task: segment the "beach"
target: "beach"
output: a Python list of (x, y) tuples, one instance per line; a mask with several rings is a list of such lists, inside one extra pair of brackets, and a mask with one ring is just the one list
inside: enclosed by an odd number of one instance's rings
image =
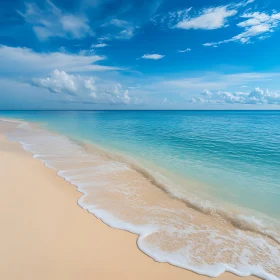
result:
[[(1, 255), (0, 274), (2, 279), (10, 280), (19, 279), (143, 279), (204, 279), (209, 278), (165, 263), (159, 263), (147, 256), (138, 249), (136, 244), (137, 236), (131, 233), (111, 228), (77, 205), (77, 201), (81, 194), (77, 192), (76, 187), (67, 182), (56, 174), (54, 170), (45, 167), (43, 163), (21, 148), (19, 144), (10, 142), (1, 134), (0, 143), (0, 158), (1, 190), (0, 200), (1, 210)], [(235, 279), (240, 278), (230, 273), (224, 273), (217, 279)], [(246, 279), (254, 279), (254, 277), (246, 277)]]
[(99, 279), (164, 280), (247, 279), (280, 280), (280, 125), (279, 52), (280, 0), (175, 1), (61, 0), (1, 0), (0, 44), (0, 238), (0, 280), (86, 280)]

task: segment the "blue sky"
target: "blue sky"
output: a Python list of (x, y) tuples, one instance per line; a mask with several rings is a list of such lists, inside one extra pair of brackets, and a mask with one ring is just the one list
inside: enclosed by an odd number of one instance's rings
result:
[(230, 1), (210, 0), (169, 1), (165, 0), (129, 0), (83, 0), (70, 2), (65, 0), (43, 1), (1, 0), (0, 21), (0, 109), (280, 109), (280, 2), (276, 0), (261, 1), (257, 0)]

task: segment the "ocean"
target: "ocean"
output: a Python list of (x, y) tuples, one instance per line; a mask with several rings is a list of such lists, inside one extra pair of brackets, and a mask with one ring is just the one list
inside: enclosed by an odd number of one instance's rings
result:
[(0, 117), (23, 120), (13, 131), (6, 132), (7, 137), (12, 141), (16, 141), (64, 178), (74, 184), (84, 195), (77, 203), (111, 226), (139, 234), (138, 244), (139, 248), (157, 261), (166, 262), (209, 276), (216, 276), (228, 270), (240, 276), (254, 275), (267, 279), (279, 279), (280, 273), (280, 111), (1, 111)]

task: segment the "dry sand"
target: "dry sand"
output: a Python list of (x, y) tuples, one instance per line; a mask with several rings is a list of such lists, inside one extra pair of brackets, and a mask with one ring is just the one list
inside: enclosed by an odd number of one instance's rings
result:
[[(0, 216), (1, 228), (0, 251), (0, 279), (11, 280), (40, 280), (103, 279), (139, 279), (143, 280), (156, 279), (205, 279), (209, 278), (163, 263), (157, 263), (138, 249), (136, 244), (137, 236), (133, 234), (111, 228), (78, 206), (77, 201), (81, 194), (77, 192), (75, 187), (56, 175), (54, 171), (45, 167), (39, 160), (33, 159), (31, 154), (23, 151), (19, 144), (8, 142), (4, 137), (0, 135)], [(217, 279), (235, 279), (240, 278), (230, 273), (226, 273)], [(246, 280), (255, 279), (254, 277), (246, 277)]]

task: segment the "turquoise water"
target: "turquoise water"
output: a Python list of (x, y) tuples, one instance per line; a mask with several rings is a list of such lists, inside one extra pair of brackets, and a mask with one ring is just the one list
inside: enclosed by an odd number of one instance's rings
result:
[(1, 116), (5, 117), (20, 118), (25, 120), (42, 122), (50, 128), (56, 131), (78, 139), (83, 139), (117, 151), (144, 161), (148, 163), (152, 163), (171, 173), (176, 176), (204, 184), (202, 189), (197, 189), (198, 193), (205, 193), (226, 202), (255, 210), (280, 220), (280, 112), (274, 111), (69, 111), (65, 112), (51, 111), (16, 111), (11, 112), (1, 112)]

